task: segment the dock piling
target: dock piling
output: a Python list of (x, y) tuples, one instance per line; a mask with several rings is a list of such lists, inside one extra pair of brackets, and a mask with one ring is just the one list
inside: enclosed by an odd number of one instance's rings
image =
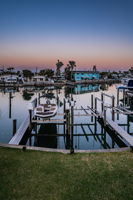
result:
[(13, 121), (13, 136), (16, 132), (17, 127), (16, 129), (17, 126), (17, 120), (15, 118)]
[(115, 102), (115, 98), (116, 97), (112, 96), (112, 120), (115, 121), (115, 114), (114, 110)]
[(104, 103), (103, 93), (101, 93), (101, 102), (102, 100), (101, 106), (101, 110), (103, 114), (104, 107), (104, 105), (103, 101)]

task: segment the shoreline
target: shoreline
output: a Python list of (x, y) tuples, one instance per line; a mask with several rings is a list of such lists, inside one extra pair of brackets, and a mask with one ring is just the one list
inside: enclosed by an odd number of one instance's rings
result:
[(69, 81), (55, 82), (54, 83), (50, 82), (36, 83), (32, 82), (22, 83), (0, 83), (0, 88), (7, 87), (27, 87), (31, 86), (38, 87), (53, 86), (76, 86), (78, 84), (93, 84), (91, 85), (100, 84), (111, 84), (120, 83), (120, 80), (110, 79), (106, 80), (100, 79), (98, 80), (85, 80), (73, 82)]

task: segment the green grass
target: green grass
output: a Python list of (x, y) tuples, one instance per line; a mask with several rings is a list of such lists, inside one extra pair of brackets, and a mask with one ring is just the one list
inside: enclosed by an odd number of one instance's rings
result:
[(100, 153), (82, 154), (66, 155), (58, 153), (49, 153), (41, 152), (16, 150), (17, 149), (0, 148), (0, 200), (46, 200), (115, 200), (133, 200), (133, 154), (129, 152), (109, 153)]

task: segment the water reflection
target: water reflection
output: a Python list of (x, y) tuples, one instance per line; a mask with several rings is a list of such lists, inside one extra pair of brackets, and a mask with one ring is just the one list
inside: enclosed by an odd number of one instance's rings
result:
[(48, 123), (50, 124), (45, 124), (37, 125), (37, 129), (35, 129), (39, 131), (33, 134), (33, 132), (26, 144), (36, 146), (42, 147), (51, 148), (72, 149), (70, 150), (77, 149), (106, 149), (122, 147), (126, 147), (125, 143), (119, 138), (119, 136), (114, 133), (108, 128), (107, 127), (103, 128), (103, 122), (102, 122), (95, 120), (97, 121), (93, 123), (83, 124), (75, 124), (74, 127), (73, 132), (70, 134), (68, 134), (67, 131), (62, 132), (64, 131), (63, 126), (65, 125), (54, 124)]
[(23, 94), (22, 95), (23, 99), (27, 101), (31, 100), (31, 99), (34, 94), (35, 93), (28, 91), (30, 90), (25, 89), (24, 91), (23, 89)]

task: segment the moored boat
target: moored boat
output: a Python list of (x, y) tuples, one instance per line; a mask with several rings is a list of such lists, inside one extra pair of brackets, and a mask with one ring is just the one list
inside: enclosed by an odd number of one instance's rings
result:
[(56, 104), (53, 104), (49, 102), (49, 103), (44, 104), (40, 104), (36, 107), (35, 107), (34, 111), (34, 115), (37, 117), (44, 118), (50, 118), (56, 115), (57, 111), (58, 108)]

